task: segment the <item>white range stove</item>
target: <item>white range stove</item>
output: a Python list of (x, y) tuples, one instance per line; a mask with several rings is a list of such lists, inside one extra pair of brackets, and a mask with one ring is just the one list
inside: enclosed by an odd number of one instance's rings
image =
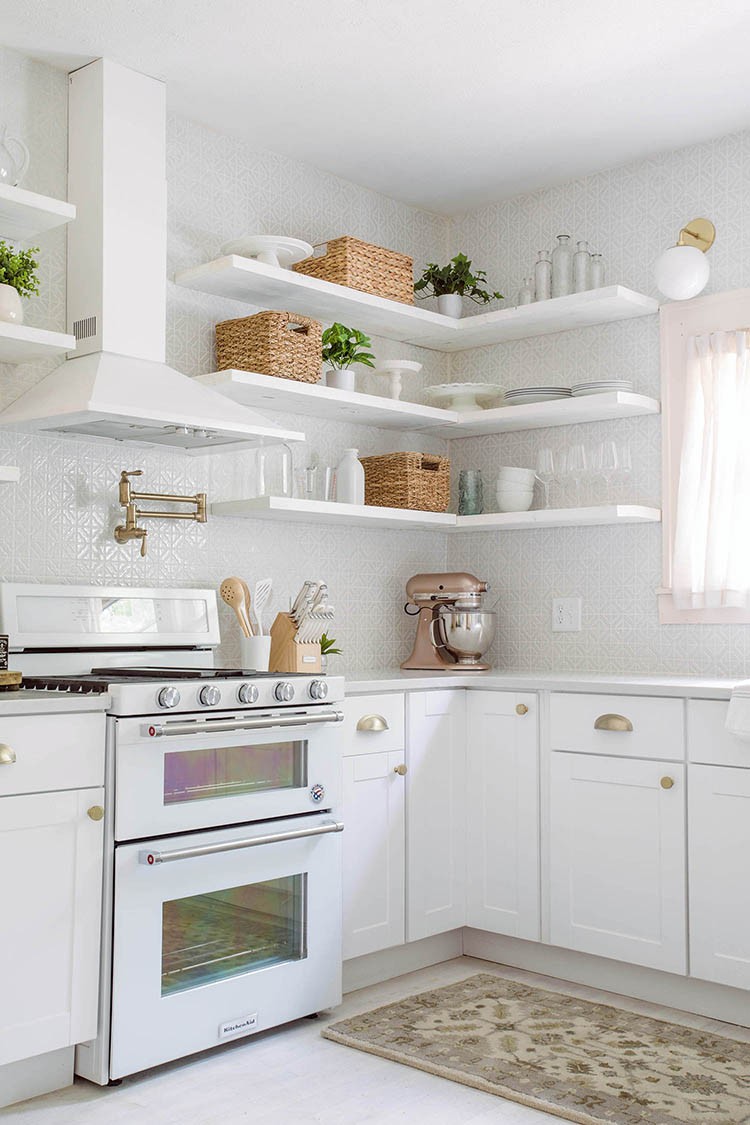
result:
[(213, 667), (219, 632), (216, 598), (212, 590), (168, 590), (4, 584), (0, 586), (0, 632), (9, 633), (12, 666), (24, 673), (24, 686), (49, 691), (108, 693), (102, 965), (98, 1038), (77, 1048), (76, 1072), (100, 1084), (332, 1006), (341, 1000), (341, 878), (338, 745), (329, 732), (344, 717), (336, 706), (344, 696), (344, 678), (262, 673)]

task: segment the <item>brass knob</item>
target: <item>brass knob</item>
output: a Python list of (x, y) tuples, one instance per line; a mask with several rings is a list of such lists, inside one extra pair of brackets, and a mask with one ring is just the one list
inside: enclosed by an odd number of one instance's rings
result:
[(674, 785), (674, 779), (668, 776), (665, 776), (660, 779), (660, 784), (662, 788), (666, 790), (671, 789)]
[(528, 707), (524, 704), (520, 703), (516, 705), (515, 710), (517, 715), (522, 716), (526, 715), (528, 712)]
[(404, 763), (394, 767), (394, 773), (398, 774), (398, 775), (403, 777), (407, 774), (408, 770), (407, 766)]
[(0, 744), (0, 765), (5, 764), (11, 764), (15, 763), (17, 759), (15, 751), (11, 747), (6, 744)]
[(383, 716), (376, 714), (369, 714), (361, 717), (357, 723), (356, 730), (362, 732), (380, 732), (387, 731), (389, 728), (387, 721)]
[(606, 731), (627, 732), (632, 732), (634, 728), (632, 723), (627, 717), (617, 714), (608, 713), (600, 716), (595, 720), (594, 729)]
[(87, 811), (88, 817), (93, 821), (97, 822), (102, 820), (104, 816), (104, 808), (100, 805), (92, 805)]

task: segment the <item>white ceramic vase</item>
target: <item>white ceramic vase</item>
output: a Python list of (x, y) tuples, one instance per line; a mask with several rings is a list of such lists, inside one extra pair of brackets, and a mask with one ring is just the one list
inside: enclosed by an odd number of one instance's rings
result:
[(457, 319), (461, 317), (462, 313), (462, 296), (457, 293), (441, 294), (437, 298), (438, 308), (438, 312), (444, 315)]
[(331, 368), (326, 370), (326, 386), (348, 391), (355, 391), (355, 374), (354, 370), (350, 368), (342, 369), (335, 369)]
[(359, 460), (357, 449), (347, 449), (337, 467), (336, 478), (336, 498), (338, 502), (363, 505), (365, 500), (365, 476), (364, 469)]
[(23, 308), (20, 296), (17, 291), (13, 286), (6, 284), (0, 284), (0, 321), (22, 324), (24, 319), (23, 314)]

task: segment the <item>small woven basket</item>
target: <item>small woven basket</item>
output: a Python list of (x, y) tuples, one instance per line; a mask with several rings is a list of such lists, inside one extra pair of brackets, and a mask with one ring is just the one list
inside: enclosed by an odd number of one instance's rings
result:
[(321, 374), (322, 356), (322, 324), (310, 318), (288, 312), (266, 311), (251, 316), (222, 322), (216, 325), (216, 346), (218, 370), (234, 368), (310, 383), (318, 382)]
[(413, 260), (409, 256), (371, 244), (349, 236), (343, 236), (318, 245), (316, 254), (293, 265), (295, 271), (327, 281), (403, 303), (414, 304)]
[(385, 455), (359, 458), (365, 470), (365, 504), (369, 505), (438, 512), (447, 511), (450, 498), (450, 460), (440, 456), (415, 452), (397, 452)]

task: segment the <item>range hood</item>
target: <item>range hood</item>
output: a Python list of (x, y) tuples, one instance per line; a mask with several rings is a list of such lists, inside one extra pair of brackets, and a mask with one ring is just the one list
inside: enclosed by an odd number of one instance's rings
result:
[(76, 349), (69, 358), (0, 414), (0, 427), (36, 432), (54, 432), (174, 447), (193, 453), (242, 449), (263, 444), (304, 440), (304, 434), (275, 427), (266, 418), (231, 401), (165, 364), (166, 284), (166, 105), (164, 84), (102, 58), (69, 75), (69, 198), (76, 203), (78, 217), (68, 228), (67, 311), (68, 331), (76, 337)]

